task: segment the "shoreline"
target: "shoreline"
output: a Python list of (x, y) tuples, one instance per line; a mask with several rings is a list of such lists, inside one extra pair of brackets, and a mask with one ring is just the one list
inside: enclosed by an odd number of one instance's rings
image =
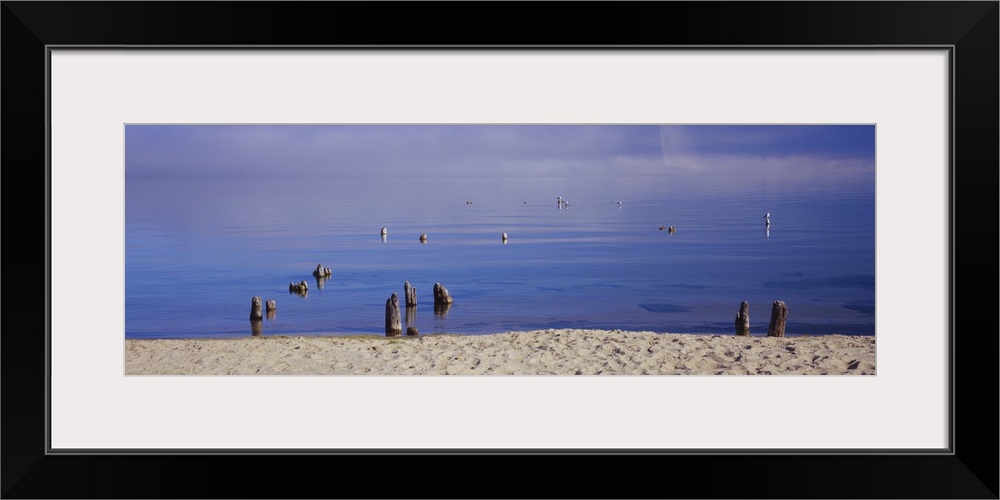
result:
[(551, 329), (478, 335), (432, 334), (417, 337), (364, 335), (297, 336), (287, 335), (178, 339), (124, 339), (124, 375), (532, 375), (875, 375), (875, 336), (831, 334), (782, 337), (657, 333), (646, 331), (571, 329)]

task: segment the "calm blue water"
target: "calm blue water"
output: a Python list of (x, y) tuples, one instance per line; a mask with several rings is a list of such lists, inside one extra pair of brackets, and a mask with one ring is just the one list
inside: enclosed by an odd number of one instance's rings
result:
[[(275, 318), (263, 321), (263, 335), (384, 334), (385, 301), (394, 292), (402, 299), (404, 280), (417, 288), (418, 306), (412, 324), (422, 333), (478, 334), (563, 327), (638, 330), (677, 333), (733, 333), (733, 322), (741, 301), (750, 302), (751, 335), (765, 335), (772, 301), (784, 300), (789, 308), (787, 334), (875, 334), (875, 188), (844, 190), (826, 188), (746, 192), (733, 188), (682, 189), (663, 177), (397, 178), (126, 180), (125, 336), (131, 338), (231, 337), (252, 335), (249, 317), (251, 296), (278, 302)], [(448, 311), (434, 312), (432, 287), (440, 281), (455, 299)], [(333, 277), (321, 284), (311, 274), (319, 263), (333, 270)], [(305, 296), (288, 293), (288, 283), (306, 280), (310, 288)], [(762, 215), (771, 212), (771, 231), (765, 232)], [(569, 201), (569, 207), (558, 208), (557, 195)], [(385, 242), (378, 233), (384, 225), (389, 231)], [(676, 225), (674, 235), (657, 228)], [(417, 240), (422, 232), (429, 236), (425, 245)]]

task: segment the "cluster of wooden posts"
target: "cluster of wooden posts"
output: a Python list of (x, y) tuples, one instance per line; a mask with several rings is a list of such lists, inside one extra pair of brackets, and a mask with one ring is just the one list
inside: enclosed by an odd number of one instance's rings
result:
[[(265, 304), (260, 296), (253, 296), (251, 302), (250, 318), (252, 329), (252, 334), (256, 336), (262, 334), (262, 322), (265, 307), (268, 319), (273, 319), (276, 315), (276, 300), (267, 300)], [(308, 292), (308, 283), (304, 280), (298, 283), (289, 282), (289, 292), (298, 294), (304, 297)], [(329, 268), (324, 268), (321, 264), (312, 272), (313, 276), (317, 278), (318, 283), (332, 276), (332, 270)]]
[(265, 304), (260, 296), (253, 296), (251, 302), (250, 320), (253, 337), (262, 335), (262, 326), (264, 311), (264, 307), (266, 306), (267, 319), (274, 319), (276, 312), (276, 300), (267, 300)]
[[(385, 328), (386, 336), (398, 336), (402, 334), (402, 323), (398, 295), (393, 292), (385, 304)], [(767, 337), (784, 337), (788, 309), (784, 301), (773, 301)], [(413, 325), (417, 303), (416, 290), (407, 280), (404, 284), (404, 296), (408, 327), (405, 333), (409, 336), (419, 335), (417, 328)], [(448, 291), (441, 283), (435, 283), (433, 290), (435, 313), (445, 313), (453, 300)], [(261, 297), (253, 296), (251, 303), (250, 319), (254, 336), (261, 333), (261, 323), (264, 313), (264, 304)], [(735, 322), (736, 336), (750, 336), (749, 305), (747, 301), (742, 301)], [(303, 294), (308, 290), (306, 282), (290, 283), (288, 290)], [(318, 278), (327, 278), (333, 274), (331, 270), (318, 265), (313, 275)], [(269, 299), (266, 303), (266, 312), (268, 319), (274, 319), (276, 308), (276, 301)]]
[[(402, 334), (402, 323), (399, 305), (399, 298), (395, 292), (387, 300), (385, 310), (385, 332), (388, 337), (398, 336)], [(435, 313), (445, 312), (453, 301), (447, 289), (440, 283), (435, 283), (433, 290)], [(417, 303), (416, 290), (407, 280), (404, 284), (404, 297), (408, 324), (414, 322)], [(407, 336), (419, 336), (418, 329), (411, 324), (406, 331)]]
[[(321, 289), (323, 288), (323, 284), (332, 276), (332, 269), (323, 267), (322, 264), (318, 264), (316, 269), (312, 273), (317, 282), (317, 286)], [(305, 297), (308, 293), (309, 288), (307, 282), (304, 280), (298, 283), (290, 282), (289, 285), (289, 293), (295, 293), (303, 297)]]
[[(252, 320), (263, 320), (262, 302), (263, 302), (261, 297), (254, 296), (252, 298), (250, 318)], [(276, 300), (268, 300), (266, 303), (266, 311), (270, 319), (275, 314), (276, 308)]]
[[(774, 301), (772, 305), (771, 315), (767, 335), (769, 337), (784, 337), (787, 314), (787, 305), (782, 301)], [(749, 336), (750, 332), (749, 319), (749, 302), (743, 301), (740, 306), (735, 322), (736, 336)]]
[[(254, 296), (251, 300), (250, 318), (253, 336), (261, 335), (265, 305), (268, 319), (274, 319), (276, 310), (276, 300), (269, 300), (265, 303), (260, 296)], [(385, 326), (386, 336), (400, 336), (402, 331), (398, 294), (393, 293), (386, 303)], [(404, 296), (408, 327), (406, 333), (410, 336), (418, 336), (418, 329), (414, 327), (417, 301), (416, 290), (407, 280), (404, 284)], [(453, 300), (448, 291), (441, 283), (435, 283), (433, 290), (435, 314), (442, 314), (446, 312)], [(328, 279), (332, 274), (332, 269), (323, 267), (320, 263), (313, 272), (318, 281)], [(289, 291), (305, 296), (308, 290), (307, 284), (304, 280), (299, 283), (289, 283)]]

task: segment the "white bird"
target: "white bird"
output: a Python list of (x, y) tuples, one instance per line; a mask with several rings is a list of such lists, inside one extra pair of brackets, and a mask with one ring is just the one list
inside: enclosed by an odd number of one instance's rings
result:
[(381, 230), (381, 235), (383, 236), (387, 235), (387, 231), (386, 227), (382, 227)]
[(770, 214), (771, 213), (767, 213), (763, 218), (769, 218)]

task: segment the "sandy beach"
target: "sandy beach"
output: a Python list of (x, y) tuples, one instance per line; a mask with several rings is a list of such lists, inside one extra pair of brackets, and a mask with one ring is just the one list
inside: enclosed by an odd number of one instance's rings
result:
[(527, 332), (511, 332), (488, 335), (437, 334), (417, 337), (351, 336), (271, 336), (217, 339), (126, 339), (124, 361), (126, 375), (592, 375), (874, 375), (876, 371), (875, 337), (831, 335), (784, 337), (680, 334), (610, 330), (553, 329)]

